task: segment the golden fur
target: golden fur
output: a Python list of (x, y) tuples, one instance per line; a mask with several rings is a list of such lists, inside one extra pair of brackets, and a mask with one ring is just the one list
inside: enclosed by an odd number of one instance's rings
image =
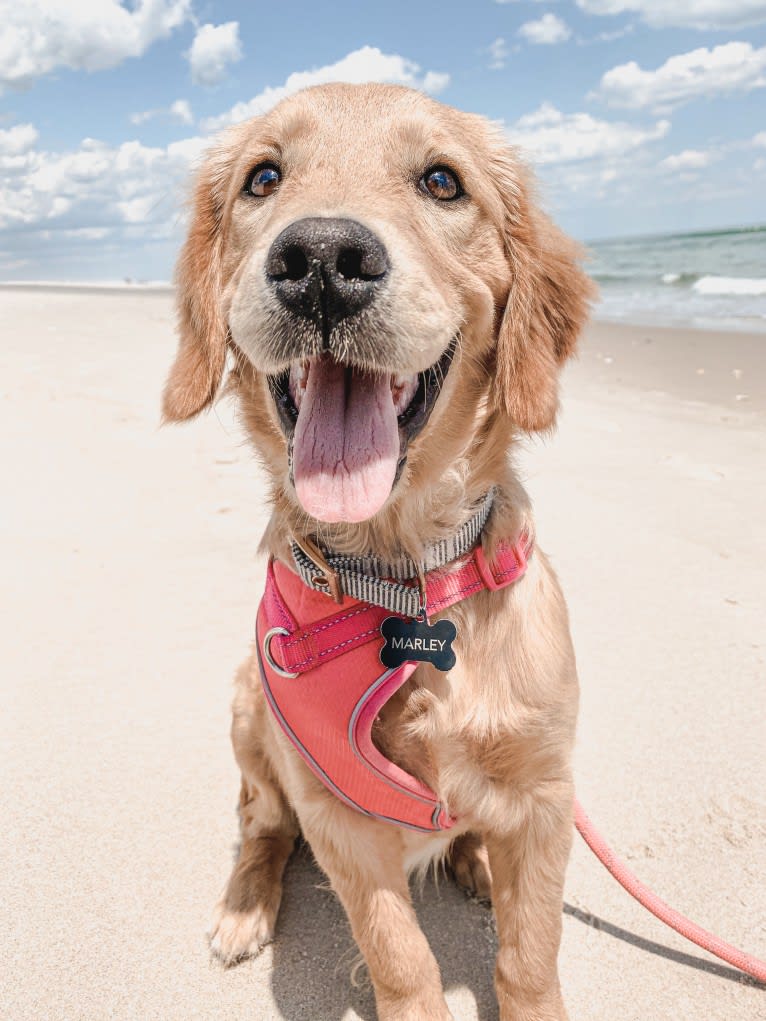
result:
[[(190, 231), (178, 265), (180, 345), (163, 397), (166, 420), (189, 419), (210, 404), (221, 386), (228, 351), (232, 354), (229, 387), (239, 404), (243, 422), (267, 469), (273, 513), (262, 548), (284, 559), (290, 534), (316, 535), (337, 549), (418, 556), (424, 545), (456, 530), (480, 495), (494, 484), (499, 495), (484, 539), (486, 549), (532, 525), (528, 500), (512, 468), (510, 452), (515, 432), (552, 428), (557, 410), (557, 375), (562, 362), (573, 352), (593, 289), (578, 265), (580, 251), (536, 208), (528, 175), (496, 127), (399, 87), (331, 85), (300, 92), (263, 117), (232, 128), (212, 150), (198, 178)], [(304, 764), (268, 713), (254, 660), (238, 672), (231, 738), (241, 773), (241, 853), (213, 922), (212, 948), (226, 962), (256, 951), (273, 935), (281, 894), (282, 871), (301, 829), (346, 909), (374, 985), (380, 1019), (448, 1019), (438, 966), (417, 924), (407, 885), (407, 868), (445, 850), (458, 881), (493, 900), (499, 934), (496, 985), (502, 1021), (565, 1018), (557, 976), (564, 871), (570, 847), (573, 795), (570, 762), (577, 707), (577, 681), (565, 603), (548, 561), (537, 547), (524, 580), (504, 591), (480, 593), (448, 611), (458, 628), (458, 665), (446, 676), (423, 664), (382, 711), (373, 736), (384, 753), (432, 787), (460, 822), (446, 838), (407, 831), (354, 813), (325, 789)], [(343, 339), (359, 362), (388, 371), (421, 371), (437, 360), (452, 336), (459, 338), (454, 360), (428, 424), (410, 447), (406, 469), (381, 512), (361, 524), (320, 524), (302, 512), (289, 478), (286, 445), (265, 380), (281, 357), (262, 267), (267, 248), (282, 229), (297, 218), (320, 215), (352, 217), (379, 233), (398, 270), (378, 321), (363, 337)], [(413, 182), (435, 162), (449, 162), (465, 182), (469, 200), (448, 208), (419, 193)], [(267, 158), (284, 166), (284, 179), (274, 197), (253, 202), (241, 195), (248, 170)]]

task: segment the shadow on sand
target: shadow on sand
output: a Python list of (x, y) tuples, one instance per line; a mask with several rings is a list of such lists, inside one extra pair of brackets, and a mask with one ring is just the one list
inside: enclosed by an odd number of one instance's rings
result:
[[(283, 901), (273, 950), (272, 991), (286, 1021), (339, 1021), (351, 1006), (363, 1021), (376, 1021), (374, 995), (344, 913), (325, 876), (314, 863), (309, 849), (304, 845), (296, 851), (286, 870)], [(496, 942), (490, 909), (467, 897), (447, 877), (436, 883), (430, 874), (421, 888), (413, 887), (413, 898), (420, 923), (445, 977), (445, 988), (465, 987), (473, 994), (479, 1016), (487, 1021), (496, 1021), (497, 1012), (492, 981)]]
[(732, 967), (701, 957), (671, 948), (626, 930), (584, 910), (565, 903), (563, 913), (595, 929), (644, 951), (664, 958), (687, 967), (702, 971), (739, 984), (752, 985), (758, 988), (765, 988), (762, 983)]
[[(306, 845), (301, 843), (289, 862), (285, 876), (284, 895), (273, 951), (272, 990), (281, 1015), (288, 1021), (340, 1021), (351, 1007), (363, 1021), (376, 1021), (374, 994), (341, 906)], [(446, 989), (466, 988), (476, 1003), (476, 1012), (483, 1021), (497, 1021), (498, 1013), (493, 987), (493, 971), (497, 942), (490, 906), (467, 897), (447, 876), (435, 881), (431, 873), (422, 885), (414, 885), (413, 898), (419, 921), (440, 966)], [(730, 981), (760, 985), (735, 969), (651, 941), (565, 902), (564, 915), (641, 950)]]

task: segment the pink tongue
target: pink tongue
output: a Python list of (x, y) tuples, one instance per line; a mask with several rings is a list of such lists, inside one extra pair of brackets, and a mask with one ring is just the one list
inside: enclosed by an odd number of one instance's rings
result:
[(397, 419), (388, 375), (367, 373), (354, 370), (347, 388), (345, 367), (329, 358), (311, 359), (294, 435), (293, 460), (295, 486), (300, 503), (308, 514), (324, 522), (358, 522), (370, 518), (383, 506), (391, 491), (395, 478), (399, 453), (399, 441)]

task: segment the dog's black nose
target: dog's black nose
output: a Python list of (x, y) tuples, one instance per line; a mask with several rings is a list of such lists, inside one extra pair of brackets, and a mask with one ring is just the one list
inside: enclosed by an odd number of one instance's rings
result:
[(281, 232), (270, 247), (266, 262), (266, 272), (279, 299), (290, 311), (311, 320), (321, 329), (326, 340), (334, 327), (342, 320), (359, 312), (372, 302), (390, 269), (385, 245), (367, 228), (351, 219), (311, 217), (295, 221)]

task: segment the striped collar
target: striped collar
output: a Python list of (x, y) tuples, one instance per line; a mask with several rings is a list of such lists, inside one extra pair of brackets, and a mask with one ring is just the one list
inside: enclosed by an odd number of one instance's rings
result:
[(423, 579), (426, 573), (444, 567), (461, 558), (477, 545), (492, 509), (495, 491), (490, 488), (475, 510), (454, 535), (427, 546), (419, 562), (405, 555), (389, 562), (370, 553), (358, 555), (333, 552), (313, 540), (304, 539), (291, 541), (292, 557), (299, 576), (310, 589), (330, 595), (339, 604), (345, 595), (411, 617), (416, 617), (425, 612)]

